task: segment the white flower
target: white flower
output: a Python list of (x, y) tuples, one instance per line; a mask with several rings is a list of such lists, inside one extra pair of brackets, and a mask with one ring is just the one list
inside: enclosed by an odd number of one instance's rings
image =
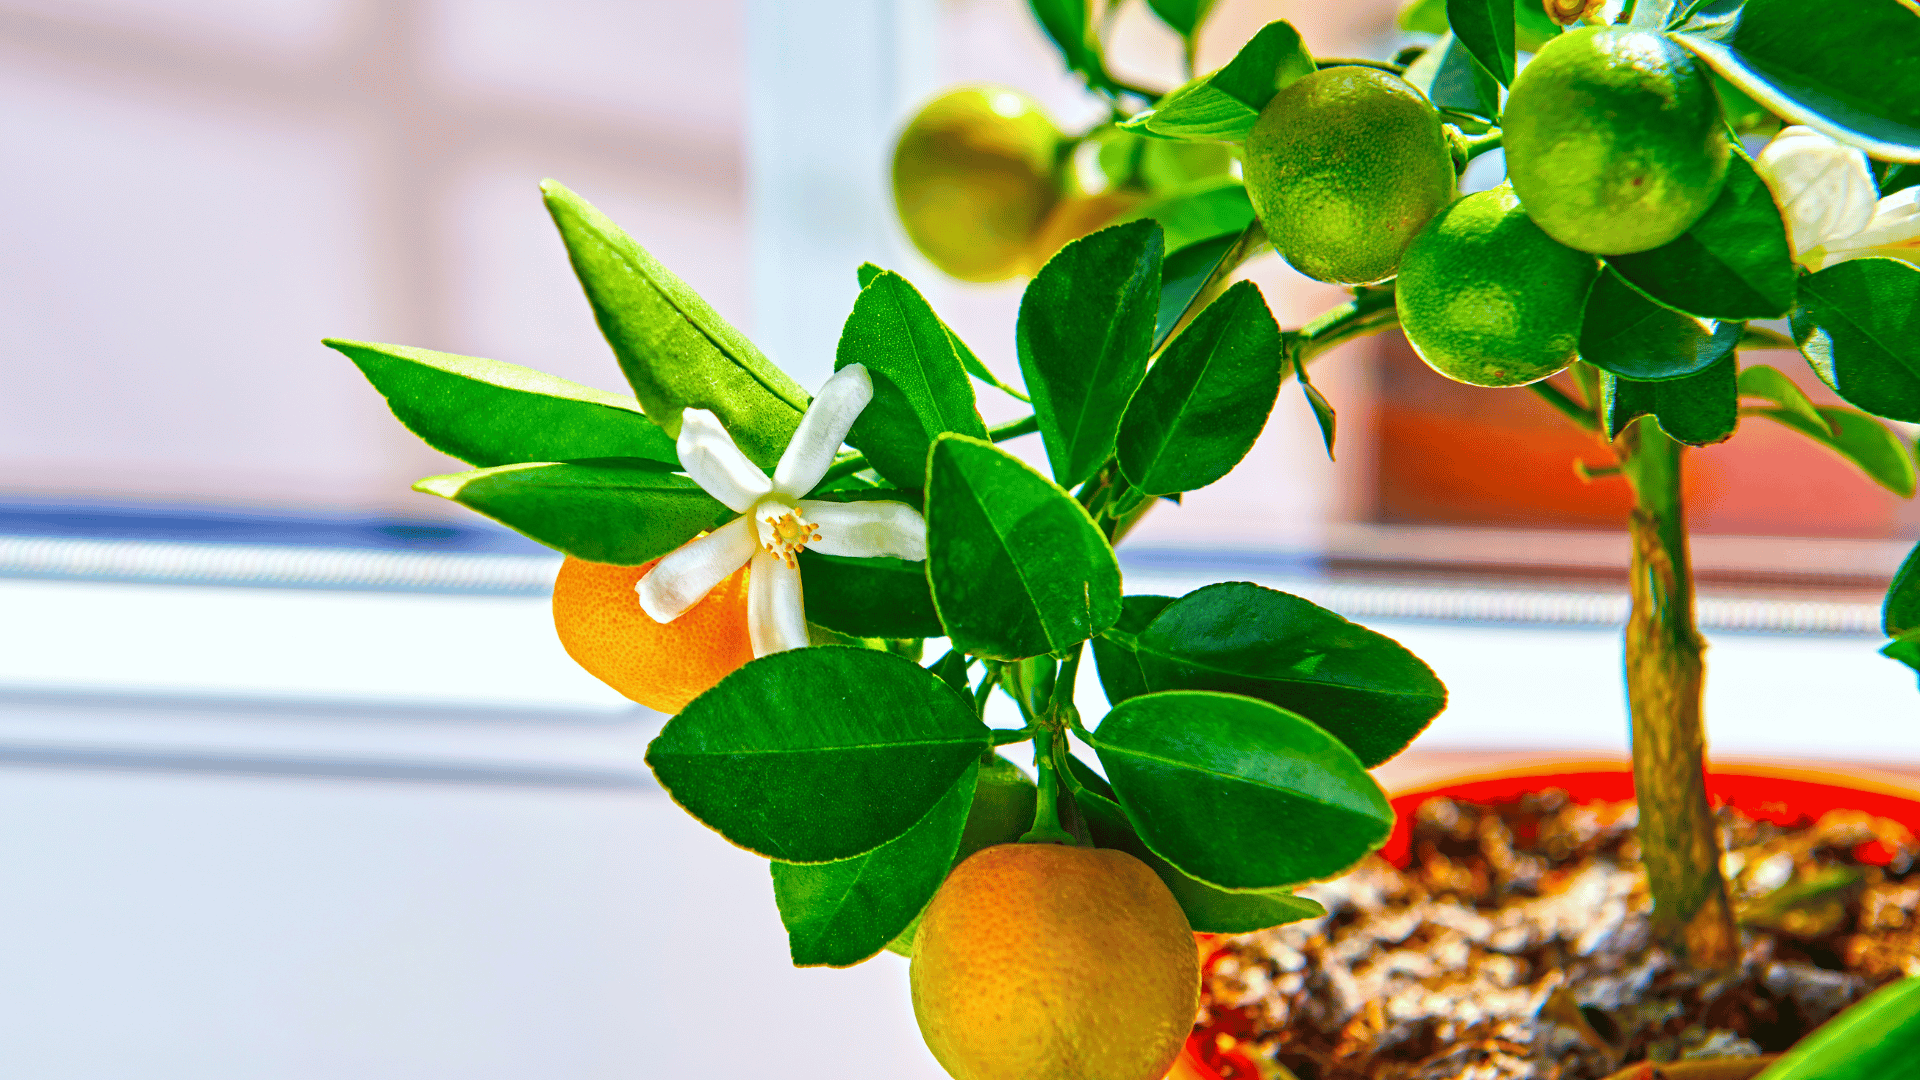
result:
[(832, 375), (807, 410), (770, 479), (744, 456), (711, 411), (685, 409), (677, 449), (684, 471), (712, 496), (742, 516), (668, 554), (635, 585), (642, 609), (658, 623), (672, 622), (743, 565), (749, 565), (748, 616), (750, 638), (756, 657), (809, 645), (797, 554), (808, 547), (832, 556), (925, 559), (926, 531), (923, 517), (906, 503), (883, 501), (845, 503), (802, 499), (821, 480), (855, 420), (872, 398), (872, 381), (863, 365), (852, 364)]
[(1756, 161), (1756, 168), (1771, 190), (1785, 220), (1794, 257), (1811, 271), (1851, 259), (1879, 256), (1901, 259), (1920, 265), (1920, 188), (1909, 188), (1880, 199), (1865, 154), (1810, 128), (1794, 125), (1781, 131), (1764, 149)]

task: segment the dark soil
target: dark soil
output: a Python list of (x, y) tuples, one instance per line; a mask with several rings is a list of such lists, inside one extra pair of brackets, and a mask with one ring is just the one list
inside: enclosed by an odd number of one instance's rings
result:
[(1638, 859), (1632, 802), (1571, 805), (1564, 792), (1550, 791), (1493, 808), (1436, 798), (1421, 806), (1414, 826), (1412, 865), (1401, 871), (1376, 858), (1340, 879), (1298, 890), (1327, 907), (1327, 917), (1221, 940), (1207, 966), (1201, 1027), (1204, 1055), (1227, 1080), (1277, 1080), (1280, 1066), (1302, 1080), (1582, 1080), (1600, 1078), (1634, 1061), (1754, 1055), (1779, 1051), (1875, 987), (1920, 969), (1920, 843), (1900, 824), (1846, 811), (1784, 824), (1720, 811), (1726, 868), (1743, 926), (1744, 959), (1737, 969), (1714, 976), (1685, 970), (1652, 941), (1647, 919), (1651, 903)]

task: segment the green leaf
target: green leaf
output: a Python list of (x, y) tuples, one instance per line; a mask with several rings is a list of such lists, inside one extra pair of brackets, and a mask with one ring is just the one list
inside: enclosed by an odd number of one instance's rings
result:
[(845, 558), (807, 550), (799, 556), (808, 620), (850, 636), (873, 638), (924, 638), (944, 636), (945, 632), (936, 614), (923, 563), (891, 558)]
[(1192, 38), (1214, 6), (1216, 0), (1147, 0), (1149, 8), (1165, 23), (1184, 38)]
[(1113, 708), (1090, 737), (1129, 821), (1149, 848), (1187, 874), (1224, 890), (1270, 890), (1339, 873), (1385, 841), (1395, 819), (1387, 799), (1349, 748), (1308, 720), (1259, 700), (1218, 692), (1170, 691), (1130, 699)]
[(1920, 673), (1920, 629), (1915, 629), (1903, 634), (1880, 650), (1881, 654), (1904, 664)]
[(835, 370), (857, 363), (864, 365), (872, 379), (875, 394), (854, 425), (848, 441), (866, 454), (872, 467), (890, 482), (909, 490), (924, 482), (926, 454), (934, 437), (947, 430), (985, 439), (987, 428), (976, 409), (973, 392), (948, 330), (917, 290), (900, 275), (884, 271), (864, 288), (846, 322), (836, 351)]
[(1693, 317), (1656, 304), (1609, 268), (1596, 277), (1584, 307), (1579, 348), (1580, 358), (1618, 376), (1645, 382), (1672, 380), (1694, 375), (1731, 356), (1744, 330), (1737, 322), (1721, 322), (1710, 332)]
[(785, 862), (831, 862), (866, 853), (905, 833), (926, 816), (990, 746), (990, 736), (966, 697), (910, 660), (882, 651), (837, 647), (813, 647), (772, 654), (744, 664), (669, 720), (648, 747), (646, 761), (664, 788), (688, 812), (738, 846)]
[(1775, 318), (1785, 315), (1793, 306), (1797, 284), (1783, 219), (1768, 188), (1743, 153), (1730, 153), (1726, 180), (1717, 199), (1686, 233), (1665, 245), (1645, 252), (1605, 258), (1613, 269), (1655, 299), (1676, 309), (1705, 319), (1740, 320)]
[(1346, 745), (1368, 769), (1398, 754), (1445, 707), (1447, 690), (1430, 668), (1397, 642), (1296, 596), (1244, 582), (1211, 584), (1168, 603), (1161, 597), (1127, 597), (1124, 618), (1095, 641), (1095, 653), (1103, 688), (1112, 703), (1167, 690), (1208, 690), (1257, 698), (1304, 716)]
[(1671, 35), (1754, 100), (1790, 123), (1809, 125), (1886, 161), (1920, 161), (1920, 11), (1902, 0), (1746, 0), (1728, 41), (1715, 40), (1715, 33), (1689, 31)]
[(1160, 289), (1162, 231), (1154, 221), (1138, 221), (1105, 229), (1070, 243), (1050, 259), (1025, 290), (1017, 317), (1016, 342), (1024, 380), (1031, 394), (1054, 478), (1069, 488), (1089, 478), (1112, 454), (1121, 416), (1144, 372), (1151, 346)]
[(1015, 457), (987, 443), (951, 434), (941, 436), (930, 455), (927, 480), (928, 572), (939, 616), (955, 648), (986, 658), (1012, 660), (1056, 652), (1083, 641), (1112, 625), (1120, 611), (1120, 572), (1112, 549), (1079, 502)]
[(1077, 785), (1073, 794), (1074, 805), (1081, 812), (1096, 846), (1124, 851), (1147, 864), (1162, 879), (1185, 913), (1191, 928), (1195, 933), (1246, 933), (1326, 914), (1321, 904), (1283, 891), (1231, 892), (1213, 887), (1184, 873), (1153, 852), (1140, 839), (1106, 782), (1076, 758), (1068, 757), (1069, 771)]
[(1542, 0), (1515, 0), (1515, 12), (1517, 48), (1530, 52), (1538, 52), (1547, 43), (1567, 29), (1556, 22), (1544, 12)]
[(1799, 414), (1783, 409), (1747, 409), (1743, 414), (1766, 417), (1832, 450), (1855, 465), (1870, 479), (1905, 499), (1915, 494), (1915, 466), (1912, 451), (1896, 434), (1870, 415), (1853, 409), (1822, 406), (1817, 409), (1819, 420), (1811, 422)]
[(1124, 476), (1143, 491), (1157, 495), (1203, 488), (1226, 475), (1248, 452), (1263, 429), (1278, 392), (1284, 356), (1278, 327), (1255, 283), (1242, 280), (1207, 307), (1169, 347), (1145, 377), (1123, 416), (1117, 440), (1118, 458)]
[(1900, 636), (1920, 629), (1920, 545), (1905, 559), (1891, 582), (1883, 608), (1883, 630), (1890, 636)]
[(601, 563), (636, 566), (668, 553), (704, 530), (711, 531), (737, 516), (673, 467), (647, 460), (613, 458), (567, 463), (523, 463), (424, 478), (413, 489), (455, 501), (566, 555)]
[(1920, 1047), (1920, 976), (1911, 976), (1882, 987), (1808, 1035), (1757, 1076), (1756, 1080), (1886, 1080), (1913, 1073), (1916, 1047)]
[(1492, 74), (1455, 35), (1449, 32), (1436, 41), (1405, 73), (1405, 79), (1424, 93), (1437, 108), (1465, 113), (1490, 120), (1499, 114), (1499, 84)]
[[(994, 387), (1023, 402), (1030, 400), (1026, 394), (1000, 380), (957, 335), (953, 330), (942, 321), (941, 326), (946, 333), (953, 349), (967, 373), (980, 382)], [(888, 272), (873, 263), (867, 262), (858, 267), (857, 275), (859, 286), (863, 290), (882, 274)]]
[(1322, 436), (1329, 460), (1333, 460), (1337, 426), (1337, 413), (1329, 401), (1308, 379), (1304, 368), (1295, 368), (1296, 380), (1308, 402)]
[(677, 438), (683, 409), (691, 407), (714, 411), (741, 449), (754, 463), (770, 468), (783, 452), (809, 401), (810, 396), (697, 295), (608, 218), (555, 180), (542, 182), (544, 198), (601, 329), (648, 418)]
[[(953, 867), (986, 847), (1017, 841), (1033, 824), (1037, 802), (1037, 787), (1017, 766), (995, 753), (983, 759), (975, 786), (972, 803), (957, 849), (952, 856)], [(915, 936), (925, 907), (886, 947), (903, 956), (912, 957)]]
[(1610, 372), (1601, 371), (1602, 411), (1607, 418), (1609, 439), (1617, 437), (1627, 424), (1640, 416), (1653, 415), (1662, 430), (1674, 439), (1692, 446), (1710, 445), (1732, 436), (1739, 414), (1736, 384), (1736, 359), (1730, 354), (1713, 366), (1687, 377), (1656, 382), (1645, 382), (1619, 377)]
[[(1256, 218), (1243, 183), (1231, 177), (1208, 178), (1144, 206), (1137, 216), (1157, 220), (1163, 228), (1165, 249), (1171, 257), (1190, 245), (1223, 237), (1236, 237)], [(1163, 288), (1168, 273), (1163, 269)]]
[(949, 871), (972, 803), (978, 766), (973, 763), (924, 816), (902, 835), (854, 858), (822, 864), (803, 865), (774, 861), (770, 867), (777, 907), (789, 937), (790, 955), (794, 966), (852, 967), (876, 954), (915, 919), (940, 886)]
[(1516, 52), (1515, 35), (1515, 15), (1512, 0), (1447, 0), (1446, 8), (1449, 26), (1455, 36), (1503, 86), (1510, 85), (1515, 77)]
[(1092, 88), (1111, 87), (1111, 80), (1105, 69), (1099, 43), (1092, 33), (1090, 0), (1029, 0), (1030, 9), (1049, 37), (1060, 51), (1068, 69), (1081, 74)]
[(1870, 258), (1838, 263), (1801, 280), (1799, 303), (1790, 319), (1793, 335), (1801, 351), (1822, 381), (1848, 402), (1876, 415), (1908, 422), (1920, 422), (1920, 269), (1898, 259)]
[[(1153, 346), (1156, 350), (1162, 347), (1182, 316), (1195, 301), (1223, 262), (1241, 247), (1242, 236), (1223, 236), (1190, 245), (1167, 256), (1162, 268), (1162, 285), (1157, 308)], [(1258, 228), (1258, 223), (1249, 223), (1249, 228)]]
[(1131, 118), (1124, 126), (1171, 138), (1235, 142), (1244, 141), (1265, 105), (1279, 90), (1315, 70), (1315, 65), (1297, 30), (1285, 21), (1273, 21), (1256, 33), (1223, 68), (1182, 85), (1166, 95), (1154, 109)]
[(1774, 367), (1756, 363), (1741, 370), (1737, 380), (1738, 394), (1743, 397), (1758, 397), (1771, 401), (1780, 408), (1822, 428), (1827, 424), (1810, 398), (1787, 376)]
[(607, 393), (513, 364), (402, 346), (326, 338), (323, 343), (347, 356), (385, 398), (399, 422), (437, 450), (477, 467), (604, 457), (643, 458), (679, 467), (674, 440), (643, 414), (634, 398)]
[(1448, 0), (1415, 0), (1400, 10), (1395, 22), (1399, 28), (1410, 32), (1440, 35), (1448, 32), (1447, 12)]

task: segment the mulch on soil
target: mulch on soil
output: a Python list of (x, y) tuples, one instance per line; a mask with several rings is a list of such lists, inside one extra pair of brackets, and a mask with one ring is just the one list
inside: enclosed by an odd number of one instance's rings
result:
[(1343, 878), (1297, 890), (1326, 906), (1326, 917), (1221, 940), (1206, 968), (1201, 1023), (1206, 1057), (1227, 1080), (1275, 1080), (1283, 1067), (1301, 1080), (1596, 1080), (1631, 1062), (1755, 1055), (1779, 1051), (1882, 983), (1920, 971), (1920, 844), (1901, 824), (1851, 811), (1784, 826), (1721, 809), (1724, 865), (1743, 926), (1744, 958), (1737, 969), (1715, 975), (1684, 970), (1652, 940), (1648, 920), (1651, 902), (1638, 860), (1632, 802), (1572, 804), (1563, 791), (1548, 791), (1492, 808), (1437, 797), (1422, 805), (1413, 827), (1413, 863), (1402, 871), (1375, 857)]

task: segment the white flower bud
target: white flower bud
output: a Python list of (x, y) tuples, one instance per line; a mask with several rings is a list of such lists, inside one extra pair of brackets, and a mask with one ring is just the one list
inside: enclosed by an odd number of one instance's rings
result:
[(1878, 193), (1865, 154), (1810, 128), (1795, 125), (1784, 130), (1765, 147), (1756, 162), (1756, 171), (1767, 182), (1786, 222), (1791, 247), (1797, 259), (1832, 241), (1856, 235), (1873, 220)]

